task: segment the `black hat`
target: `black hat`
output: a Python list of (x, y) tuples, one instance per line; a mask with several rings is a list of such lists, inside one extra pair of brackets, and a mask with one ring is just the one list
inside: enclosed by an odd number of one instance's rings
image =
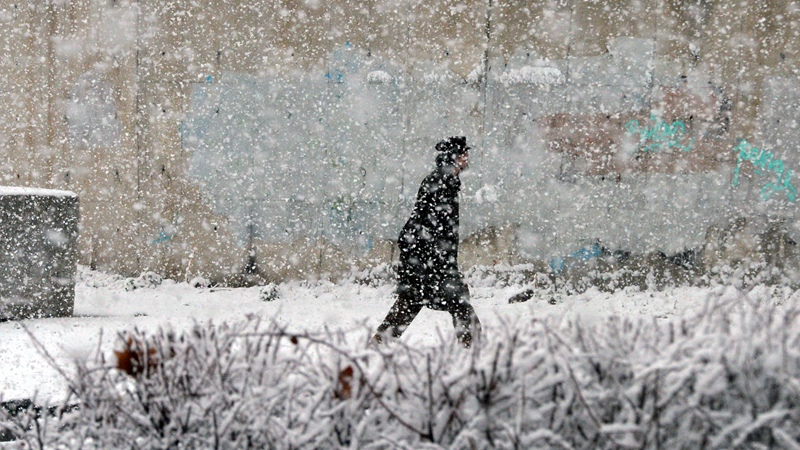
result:
[(436, 144), (436, 150), (443, 154), (449, 155), (453, 159), (466, 153), (471, 149), (467, 146), (466, 137), (464, 136), (455, 136), (445, 140), (443, 140)]

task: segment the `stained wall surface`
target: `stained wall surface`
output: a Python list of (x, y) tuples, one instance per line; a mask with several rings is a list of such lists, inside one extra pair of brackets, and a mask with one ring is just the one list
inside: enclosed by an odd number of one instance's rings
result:
[(65, 0), (42, 2), (0, 0), (0, 184), (71, 190), (81, 196), (80, 262), (94, 267), (130, 275), (150, 270), (181, 279), (201, 275), (220, 281), (338, 276), (348, 271), (391, 261), (392, 243), (412, 207), (418, 184), (433, 166), (435, 142), (450, 135), (466, 135), (474, 148), (472, 169), (463, 175), (462, 236), (466, 238), (462, 264), (548, 260), (600, 238), (607, 247), (636, 253), (703, 250), (738, 232), (754, 237), (748, 248), (759, 247), (758, 236), (775, 231), (783, 244), (800, 241), (795, 172), (800, 166), (800, 1), (667, 0), (433, 1), (257, 1)]

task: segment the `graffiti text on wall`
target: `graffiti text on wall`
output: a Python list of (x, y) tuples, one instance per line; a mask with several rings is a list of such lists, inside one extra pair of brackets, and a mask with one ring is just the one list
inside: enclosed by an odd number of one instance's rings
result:
[(662, 119), (651, 114), (650, 119), (651, 124), (640, 125), (638, 120), (635, 119), (628, 122), (624, 125), (626, 131), (630, 134), (639, 136), (639, 150), (643, 152), (656, 152), (666, 150), (672, 148), (676, 148), (686, 152), (690, 151), (695, 138), (691, 138), (686, 145), (682, 145), (688, 140), (685, 139), (686, 129), (685, 124), (681, 121), (675, 121), (670, 124), (666, 123)]
[(767, 200), (776, 192), (785, 191), (788, 199), (793, 202), (797, 199), (797, 192), (795, 188), (791, 183), (791, 177), (792, 173), (791, 169), (786, 168), (783, 161), (775, 158), (771, 152), (759, 149), (742, 139), (733, 151), (738, 151), (737, 164), (734, 174), (733, 185), (738, 187), (739, 175), (741, 166), (744, 161), (750, 161), (755, 167), (754, 173), (760, 176), (768, 175), (763, 171), (773, 172), (776, 176), (773, 182), (766, 183), (761, 190), (761, 196), (762, 200)]

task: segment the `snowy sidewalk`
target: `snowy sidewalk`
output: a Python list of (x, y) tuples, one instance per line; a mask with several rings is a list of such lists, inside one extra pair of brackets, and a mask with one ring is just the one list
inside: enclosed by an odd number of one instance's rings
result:
[[(82, 270), (76, 289), (74, 317), (0, 323), (0, 355), (4, 365), (0, 379), (0, 399), (7, 400), (36, 397), (39, 402), (64, 397), (66, 382), (35, 348), (23, 325), (39, 340), (62, 368), (71, 373), (74, 359), (91, 357), (98, 348), (110, 358), (119, 331), (135, 327), (153, 331), (160, 327), (187, 328), (197, 321), (232, 321), (255, 315), (267, 320), (274, 320), (292, 330), (318, 330), (325, 326), (349, 331), (360, 338), (366, 336), (365, 327), (372, 330), (380, 323), (392, 303), (393, 285), (373, 287), (351, 282), (341, 284), (298, 282), (283, 284), (278, 287), (280, 298), (269, 303), (259, 299), (260, 288), (218, 289), (200, 289), (167, 280), (158, 286), (127, 291), (122, 278)], [(494, 287), (489, 281), (472, 280), (472, 302), (488, 334), (502, 321), (522, 321), (551, 316), (595, 322), (613, 315), (650, 320), (680, 316), (701, 308), (711, 291), (700, 288), (682, 288), (661, 292), (621, 292), (610, 294), (594, 291), (560, 298), (555, 306), (549, 303), (549, 296), (541, 295), (524, 303), (508, 304), (508, 298), (522, 290), (523, 286)], [(440, 334), (449, 337), (453, 327), (448, 314), (424, 309), (402, 337), (408, 342), (419, 346), (438, 340)]]

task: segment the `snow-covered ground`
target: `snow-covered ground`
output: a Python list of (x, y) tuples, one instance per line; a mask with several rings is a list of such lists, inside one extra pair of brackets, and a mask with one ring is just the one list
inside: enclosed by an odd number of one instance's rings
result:
[[(120, 330), (135, 328), (154, 331), (161, 327), (184, 329), (199, 321), (232, 321), (251, 315), (274, 320), (292, 330), (316, 330), (327, 327), (365, 336), (365, 328), (374, 329), (380, 323), (393, 301), (393, 284), (380, 284), (373, 286), (352, 281), (335, 284), (328, 282), (293, 282), (278, 285), (279, 299), (270, 302), (261, 300), (261, 288), (194, 288), (188, 283), (166, 280), (157, 285), (129, 290), (133, 281), (80, 268), (77, 284), (74, 317), (0, 323), (0, 352), (4, 367), (0, 374), (0, 398), (5, 400), (36, 397), (40, 402), (64, 396), (66, 383), (35, 347), (28, 331), (39, 340), (57, 363), (68, 372), (72, 372), (74, 358), (88, 358), (98, 349), (110, 357)], [(710, 295), (719, 295), (720, 286), (709, 288), (685, 287), (662, 291), (641, 291), (630, 289), (611, 294), (593, 290), (577, 295), (557, 297), (554, 305), (550, 293), (542, 291), (525, 303), (509, 304), (508, 299), (528, 286), (496, 282), (490, 277), (476, 275), (469, 278), (472, 291), (472, 302), (488, 334), (502, 322), (524, 321), (547, 316), (596, 322), (612, 315), (649, 320), (668, 320), (701, 311)], [(410, 344), (421, 345), (438, 341), (441, 337), (452, 339), (451, 319), (447, 313), (424, 309), (402, 337)], [(794, 297), (794, 292), (785, 292), (780, 295)]]

